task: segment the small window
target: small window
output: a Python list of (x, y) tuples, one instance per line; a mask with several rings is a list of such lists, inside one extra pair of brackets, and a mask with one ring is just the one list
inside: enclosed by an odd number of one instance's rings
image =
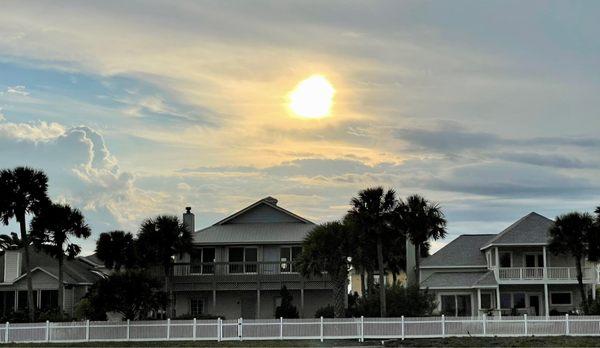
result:
[[(17, 308), (17, 310), (21, 311), (23, 310), (27, 310), (28, 306), (27, 291), (22, 290), (24, 291), (18, 291)], [(37, 290), (33, 290), (33, 296), (34, 304), (38, 309), (37, 300)]]
[(554, 305), (571, 305), (572, 303), (571, 293), (569, 292), (555, 292), (551, 293), (551, 303)]
[(456, 307), (455, 296), (453, 295), (442, 295), (441, 298), (441, 304), (442, 314), (447, 315), (454, 316), (456, 311)]
[(196, 316), (194, 315), (199, 315), (203, 314), (203, 300), (199, 298), (191, 298), (190, 301), (190, 314)]
[(484, 309), (488, 309), (492, 308), (492, 295), (489, 293), (482, 293), (481, 296), (481, 308)]
[(512, 266), (512, 258), (511, 253), (507, 252), (500, 252), (499, 257), (499, 259), (500, 267), (505, 268), (513, 267)]
[(42, 311), (47, 311), (45, 310), (53, 309), (58, 307), (58, 290), (41, 290), (41, 301), (40, 306)]
[(442, 314), (449, 316), (471, 316), (471, 295), (441, 295), (441, 306)]
[(513, 296), (513, 308), (524, 308), (526, 307), (525, 302), (525, 293), (514, 293)]
[(512, 297), (510, 293), (501, 293), (500, 297), (501, 307), (502, 308), (512, 308)]

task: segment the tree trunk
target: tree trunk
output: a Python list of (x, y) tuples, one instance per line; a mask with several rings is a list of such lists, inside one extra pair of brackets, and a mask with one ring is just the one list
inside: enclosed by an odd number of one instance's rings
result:
[(392, 273), (392, 286), (394, 286), (397, 282), (397, 275), (394, 271), (394, 273)]
[(584, 311), (587, 315), (588, 309), (587, 303), (587, 298), (583, 283), (582, 270), (581, 260), (578, 256), (576, 259), (576, 263), (577, 279), (582, 301)]
[(62, 315), (64, 309), (63, 306), (64, 293), (63, 274), (63, 259), (59, 254), (58, 259), (58, 303), (59, 313)]
[(18, 218), (20, 226), (21, 238), (24, 244), (25, 264), (26, 273), (27, 289), (28, 316), (30, 322), (34, 322), (35, 318), (35, 305), (33, 293), (33, 288), (31, 274), (31, 270), (29, 250), (29, 244), (28, 235), (27, 235), (25, 218), (24, 214), (20, 214)]
[(380, 306), (380, 317), (387, 317), (386, 305), (385, 286), (385, 277), (383, 259), (383, 249), (381, 236), (378, 235), (377, 240), (377, 252), (378, 262), (379, 276)]
[(339, 272), (343, 274), (336, 275), (334, 282), (334, 287), (333, 291), (334, 299), (334, 317), (341, 318), (345, 317), (345, 296), (347, 296), (346, 287), (347, 289), (347, 274), (344, 272)]
[(364, 268), (361, 270), (360, 279), (361, 285), (360, 283), (361, 296), (366, 296), (366, 286), (365, 281), (366, 281), (365, 277), (365, 273)]
[(367, 297), (371, 295), (371, 293), (374, 288), (374, 273), (372, 269), (368, 270), (367, 271), (367, 280), (366, 295)]
[(415, 283), (417, 287), (420, 287), (420, 252), (421, 246), (422, 245), (419, 244), (415, 245), (415, 270), (414, 268), (415, 276)]

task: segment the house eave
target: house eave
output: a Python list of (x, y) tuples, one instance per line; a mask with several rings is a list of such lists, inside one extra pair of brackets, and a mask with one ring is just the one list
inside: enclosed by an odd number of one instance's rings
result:
[(546, 246), (549, 244), (547, 243), (491, 243), (479, 249), (482, 251), (491, 247), (495, 247), (514, 246)]

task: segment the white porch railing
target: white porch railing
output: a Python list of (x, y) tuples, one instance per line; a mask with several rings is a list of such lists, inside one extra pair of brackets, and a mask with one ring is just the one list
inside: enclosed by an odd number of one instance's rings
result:
[(185, 320), (97, 322), (36, 323), (10, 324), (0, 325), (0, 342), (36, 342), (41, 343), (60, 342), (113, 341), (121, 342), (130, 341), (185, 341), (204, 340), (208, 341), (261, 340), (306, 340), (355, 339), (361, 341), (372, 339), (437, 338), (456, 336), (492, 337), (497, 336), (600, 336), (600, 316), (573, 316), (537, 317), (524, 315), (516, 317), (451, 317), (387, 318), (292, 319), (222, 320)]
[[(577, 280), (577, 272), (575, 267), (511, 267), (509, 268), (498, 268), (498, 276), (500, 280), (540, 280), (544, 279), (544, 274), (545, 272), (548, 280)], [(584, 268), (582, 271), (583, 280), (590, 280), (594, 279), (594, 270), (591, 268)]]

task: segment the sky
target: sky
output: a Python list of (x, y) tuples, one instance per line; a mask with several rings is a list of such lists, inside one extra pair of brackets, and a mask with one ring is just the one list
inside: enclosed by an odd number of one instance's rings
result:
[[(96, 237), (102, 232), (117, 229), (136, 232), (142, 219), (160, 214), (180, 215), (190, 205), (199, 229), (264, 197), (275, 196), (280, 205), (317, 223), (342, 218), (351, 199), (360, 189), (378, 185), (395, 189), (400, 198), (417, 193), (440, 205), (448, 218), (448, 238), (435, 244), (435, 249), (463, 233), (496, 233), (532, 210), (551, 218), (573, 210), (590, 211), (600, 203), (600, 2), (594, 1), (266, 1), (5, 1), (0, 16), (0, 164), (2, 168), (26, 165), (42, 169), (48, 174), (50, 198), (81, 208)], [(325, 76), (336, 89), (330, 116), (319, 119), (298, 118), (289, 111), (289, 94), (299, 82), (315, 74)], [(94, 251), (93, 238), (82, 243), (85, 254)], [(0, 228), (3, 233), (17, 230), (13, 225)]]

